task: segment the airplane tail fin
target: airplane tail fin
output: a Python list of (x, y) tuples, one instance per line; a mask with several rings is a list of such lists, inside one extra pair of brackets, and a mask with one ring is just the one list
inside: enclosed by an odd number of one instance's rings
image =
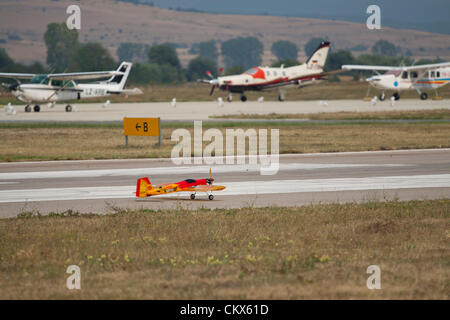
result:
[(326, 41), (322, 41), (318, 47), (311, 56), (306, 62), (308, 69), (322, 69), (325, 65), (328, 53), (329, 52), (330, 42)]
[(111, 84), (118, 84), (119, 86), (119, 90), (121, 90), (124, 88), (132, 66), (132, 62), (122, 62), (117, 70), (118, 71), (124, 73), (120, 75), (116, 75), (110, 78), (107, 82)]
[(145, 178), (141, 178), (137, 180), (136, 192), (136, 196), (139, 197), (146, 197), (148, 196), (147, 191), (153, 189), (153, 187), (148, 178), (146, 176)]

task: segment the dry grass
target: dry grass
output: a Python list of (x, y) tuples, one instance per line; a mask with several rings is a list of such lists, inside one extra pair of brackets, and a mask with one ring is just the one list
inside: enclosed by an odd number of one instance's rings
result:
[[(20, 218), (0, 220), (0, 299), (86, 298), (101, 299), (131, 298), (142, 299), (309, 299), (327, 298), (348, 299), (448, 299), (450, 291), (449, 200), (350, 204), (315, 205), (293, 208), (255, 208), (208, 210), (129, 211), (121, 210), (106, 216), (66, 214), (66, 216), (35, 217), (25, 214)], [(81, 268), (81, 291), (66, 290), (66, 268), (73, 263)], [(375, 264), (381, 267), (381, 290), (366, 289), (367, 267)]]
[(299, 119), (322, 120), (450, 120), (450, 109), (437, 109), (433, 110), (422, 110), (400, 111), (361, 112), (326, 112), (311, 114), (304, 114), (300, 113), (294, 114), (280, 114), (276, 113), (266, 114), (242, 114), (228, 115), (210, 116), (210, 118), (229, 119), (278, 119)]
[[(171, 134), (176, 127), (167, 127), (162, 128), (163, 142), (163, 148), (158, 148), (156, 137), (129, 137), (129, 147), (125, 149), (125, 139), (120, 125), (94, 125), (90, 126), (39, 124), (35, 125), (13, 124), (0, 126), (0, 133), (2, 140), (0, 147), (0, 161), (52, 160), (97, 159), (135, 158), (170, 157), (172, 148), (177, 143), (171, 141)], [(204, 131), (211, 126), (221, 129), (225, 137), (225, 128), (280, 128), (280, 153), (338, 152), (345, 151), (383, 150), (422, 148), (444, 148), (449, 147), (450, 123), (428, 123), (336, 124), (325, 124), (247, 123), (210, 123), (204, 125)], [(192, 126), (179, 124), (176, 126), (189, 128), (193, 137)]]

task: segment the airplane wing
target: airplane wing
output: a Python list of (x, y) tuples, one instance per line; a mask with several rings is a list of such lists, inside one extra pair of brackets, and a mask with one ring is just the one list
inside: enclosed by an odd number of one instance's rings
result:
[(217, 191), (225, 189), (225, 187), (224, 186), (214, 185), (200, 185), (198, 186), (197, 186), (185, 188), (179, 191), (183, 191), (200, 192)]
[(117, 75), (121, 75), (125, 74), (123, 72), (115, 71), (99, 71), (97, 72), (85, 72), (67, 73), (51, 74), (47, 74), (48, 78), (59, 80), (79, 80), (96, 79), (110, 77)]
[(31, 79), (36, 75), (34, 74), (16, 73), (0, 73), (0, 78), (4, 78), (21, 79)]
[(343, 65), (342, 68), (344, 70), (359, 70), (378, 71), (382, 71), (399, 70), (403, 70), (403, 68), (401, 67), (381, 66), (360, 65)]
[(428, 70), (432, 69), (448, 67), (450, 66), (450, 62), (446, 62), (444, 63), (440, 63), (423, 65), (413, 66), (408, 66), (402, 67), (402, 70), (406, 71), (425, 70), (425, 69)]

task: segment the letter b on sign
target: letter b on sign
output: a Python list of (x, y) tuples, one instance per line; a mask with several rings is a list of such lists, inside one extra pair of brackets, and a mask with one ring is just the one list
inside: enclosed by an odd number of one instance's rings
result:
[(368, 274), (372, 274), (367, 280), (366, 284), (368, 289), (372, 290), (375, 289), (381, 289), (381, 270), (379, 266), (375, 265), (372, 265), (367, 268), (367, 272)]
[(371, 14), (368, 18), (366, 24), (368, 29), (371, 30), (377, 29), (381, 29), (381, 10), (379, 6), (377, 5), (370, 5), (367, 9), (367, 14)]
[(66, 283), (66, 287), (70, 290), (77, 289), (77, 290), (81, 289), (81, 272), (79, 267), (75, 265), (69, 265), (67, 269), (66, 273), (71, 274), (67, 279)]

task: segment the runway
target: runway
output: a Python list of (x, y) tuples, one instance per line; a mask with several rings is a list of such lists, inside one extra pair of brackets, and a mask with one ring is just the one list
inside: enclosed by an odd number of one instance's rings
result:
[(73, 104), (74, 111), (69, 113), (65, 112), (63, 104), (58, 104), (53, 108), (48, 108), (43, 105), (40, 112), (24, 113), (24, 106), (15, 106), (16, 114), (12, 115), (5, 112), (0, 112), (0, 122), (15, 121), (44, 121), (48, 122), (65, 121), (85, 122), (90, 121), (122, 121), (124, 117), (159, 117), (163, 120), (207, 120), (211, 116), (217, 116), (235, 114), (261, 114), (280, 113), (284, 114), (301, 113), (339, 112), (343, 111), (354, 112), (395, 111), (443, 109), (450, 109), (450, 104), (447, 100), (437, 101), (431, 100), (423, 101), (416, 99), (401, 99), (392, 106), (390, 101), (379, 102), (375, 105), (363, 100), (338, 100), (316, 101), (290, 101), (280, 102), (268, 101), (260, 103), (255, 101), (239, 102), (241, 101), (225, 102), (221, 107), (217, 101), (205, 102), (177, 102), (174, 107), (170, 102), (146, 103), (112, 103), (105, 107), (103, 103), (85, 103)]
[(237, 208), (245, 206), (295, 206), (313, 203), (380, 201), (387, 200), (434, 199), (450, 197), (450, 149), (432, 150), (415, 150), (289, 155), (281, 155), (278, 174), (272, 175), (260, 175), (260, 166), (251, 164), (211, 165), (216, 184), (226, 186), (226, 191), (216, 192), (214, 201), (206, 200), (206, 196), (199, 194), (195, 200), (189, 200), (189, 194), (179, 193), (166, 196), (136, 199), (134, 194), (136, 181), (139, 177), (148, 176), (153, 184), (175, 182), (189, 178), (206, 178), (210, 165), (187, 165), (177, 166), (169, 159), (106, 160), (0, 163), (0, 218), (12, 217), (24, 211), (38, 211), (42, 214), (72, 210), (84, 213), (105, 213), (120, 209), (146, 208), (151, 209), (176, 208)]

